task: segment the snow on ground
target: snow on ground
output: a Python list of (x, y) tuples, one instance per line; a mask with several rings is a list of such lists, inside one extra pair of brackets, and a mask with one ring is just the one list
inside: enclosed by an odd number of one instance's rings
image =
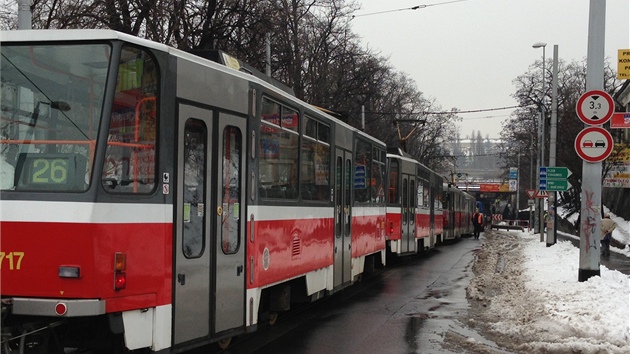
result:
[[(625, 249), (621, 249), (613, 247), (611, 247), (611, 252), (616, 252), (630, 257), (630, 221), (625, 220), (622, 218), (617, 216), (604, 206), (604, 212), (610, 215), (612, 220), (617, 224), (617, 226), (612, 235), (613, 238), (621, 243), (626, 245)], [(577, 219), (577, 214), (573, 214), (570, 216), (566, 216), (570, 213), (563, 207), (557, 207), (558, 217), (564, 218), (568, 220), (574, 225)], [(571, 237), (576, 237), (570, 234), (562, 233), (563, 235)]]
[[(570, 242), (564, 241), (550, 247), (540, 240), (539, 235), (520, 231), (486, 231), (484, 244), (479, 250), (473, 271), (475, 275), (467, 290), (471, 310), (468, 317), (469, 324), (477, 328), (502, 347), (520, 353), (630, 353), (630, 338), (629, 277), (615, 270), (610, 270), (604, 266), (600, 266), (600, 275), (578, 283), (579, 249)], [(618, 237), (627, 236), (627, 223), (618, 227)]]

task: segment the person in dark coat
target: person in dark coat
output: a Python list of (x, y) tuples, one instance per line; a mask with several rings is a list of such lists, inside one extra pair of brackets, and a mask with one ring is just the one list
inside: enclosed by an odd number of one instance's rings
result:
[(502, 217), (504, 221), (508, 221), (512, 219), (512, 213), (510, 208), (510, 204), (507, 204), (502, 214)]
[(616, 223), (610, 219), (610, 215), (606, 214), (604, 218), (602, 219), (601, 224), (601, 256), (610, 256), (610, 244), (612, 237), (612, 232), (616, 227)]
[(479, 239), (481, 231), (483, 230), (483, 216), (479, 211), (478, 207), (472, 217), (472, 221), (474, 228), (474, 239)]

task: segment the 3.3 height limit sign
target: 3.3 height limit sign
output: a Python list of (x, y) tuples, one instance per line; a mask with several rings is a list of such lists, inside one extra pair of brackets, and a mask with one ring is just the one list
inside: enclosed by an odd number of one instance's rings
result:
[(576, 105), (576, 112), (581, 121), (589, 125), (601, 125), (608, 121), (612, 116), (614, 112), (614, 102), (611, 96), (604, 91), (598, 90), (592, 90), (583, 94), (578, 101)]

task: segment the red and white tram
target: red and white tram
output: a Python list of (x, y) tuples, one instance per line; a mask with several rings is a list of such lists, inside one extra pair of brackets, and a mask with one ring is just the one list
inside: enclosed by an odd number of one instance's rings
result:
[(313, 300), (353, 283), (368, 266), (385, 263), (386, 145), (301, 101), (268, 80), (239, 70), (239, 61), (217, 54), (229, 67), (167, 46), (108, 30), (33, 30), (2, 32), (2, 113), (0, 127), (0, 182), (2, 345), (4, 352), (65, 352), (62, 347), (135, 350), (177, 352), (215, 341), (226, 345), (232, 336), (255, 330), (261, 314), (288, 309), (292, 302)]
[(476, 200), (472, 195), (455, 187), (450, 184), (445, 183), (443, 192), (444, 208), (444, 240), (453, 240), (465, 235), (472, 235), (474, 230), (472, 223), (472, 215), (474, 214), (476, 206)]
[(386, 249), (397, 255), (412, 254), (468, 232), (475, 201), (466, 193), (444, 185), (441, 177), (398, 150), (386, 155), (386, 144), (291, 96), (286, 88), (220, 52), (206, 53), (212, 60), (110, 30), (31, 30), (1, 32), (0, 207), (1, 248), (2, 346), (3, 353), (63, 353), (72, 348), (117, 352), (139, 349), (148, 352), (180, 352), (215, 341), (225, 347), (233, 336), (253, 331), (263, 319), (273, 321), (278, 311), (289, 310), (291, 303), (312, 301), (351, 285), (368, 269), (385, 264)]
[(390, 150), (387, 156), (389, 172), (388, 178), (387, 215), (388, 237), (388, 246), (391, 253), (399, 255), (413, 254), (433, 247), (442, 240), (443, 224), (442, 194), (443, 179), (434, 172), (418, 162), (402, 151), (396, 149)]

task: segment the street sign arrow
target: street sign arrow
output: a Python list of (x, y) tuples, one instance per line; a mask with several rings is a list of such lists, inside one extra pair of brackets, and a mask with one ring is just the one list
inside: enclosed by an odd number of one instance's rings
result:
[[(546, 181), (546, 191), (566, 191), (568, 190), (570, 186), (569, 182), (565, 179), (556, 179), (558, 180), (553, 179), (549, 179), (547, 180)], [(541, 183), (542, 185), (542, 180)]]
[(540, 167), (539, 174), (540, 178), (547, 179), (564, 179), (568, 178), (571, 174), (571, 173), (567, 167)]

